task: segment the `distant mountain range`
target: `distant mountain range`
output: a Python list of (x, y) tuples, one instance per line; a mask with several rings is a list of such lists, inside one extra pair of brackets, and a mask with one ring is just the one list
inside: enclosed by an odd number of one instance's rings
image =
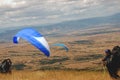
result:
[(105, 24), (109, 25), (107, 24), (111, 25), (115, 24), (116, 26), (114, 27), (120, 27), (119, 25), (120, 21), (120, 13), (118, 14), (116, 14), (111, 16), (103, 17), (99, 17), (86, 19), (80, 20), (68, 21), (56, 24), (42, 27), (37, 27), (38, 29), (42, 31), (42, 30), (45, 31), (45, 30), (50, 31), (57, 30), (58, 33), (58, 31), (62, 32), (66, 32), (76, 30), (85, 28), (90, 27), (94, 27), (100, 25), (107, 25)]
[(78, 30), (78, 32), (84, 29), (95, 28), (95, 27), (97, 28), (102, 27), (106, 28), (107, 27), (112, 28), (110, 27), (115, 28), (120, 27), (119, 24), (120, 26), (120, 12), (119, 14), (111, 15), (113, 16), (101, 17), (91, 18), (87, 19), (79, 20), (68, 21), (64, 22), (51, 25), (45, 26), (40, 26), (42, 27), (36, 26), (35, 28), (37, 29), (45, 35), (48, 36), (57, 36), (67, 34), (69, 34), (73, 32), (77, 32)]
[[(77, 32), (78, 30), (78, 34), (80, 30), (85, 29), (92, 28), (90, 29), (97, 27), (95, 28), (103, 27), (107, 27), (105, 26), (115, 28), (120, 28), (120, 13), (117, 14), (105, 17), (99, 17), (86, 19), (80, 20), (76, 20), (63, 22), (51, 25), (43, 26), (34, 26), (34, 28), (42, 33), (43, 35), (48, 36), (57, 36), (67, 34), (69, 34), (73, 32)], [(2, 30), (0, 34), (0, 41), (7, 41), (11, 40), (12, 36), (18, 31), (23, 28), (26, 28), (24, 27), (18, 27), (20, 28), (10, 29), (12, 30), (4, 29)]]

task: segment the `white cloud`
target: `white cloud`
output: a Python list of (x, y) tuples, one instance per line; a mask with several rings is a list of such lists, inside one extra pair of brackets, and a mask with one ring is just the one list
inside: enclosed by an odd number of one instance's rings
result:
[(54, 19), (59, 18), (61, 16), (59, 15), (51, 15), (53, 16), (48, 16), (45, 18)]
[(40, 25), (48, 23), (53, 23), (70, 20), (80, 19), (96, 17), (104, 16), (108, 16), (116, 13), (120, 13), (120, 1), (118, 0), (84, 0), (0, 0), (0, 26), (9, 27), (14, 26), (18, 26), (35, 25)]
[(0, 0), (0, 7), (8, 7), (15, 8), (21, 6), (19, 5), (23, 5), (27, 2), (24, 1), (16, 2), (12, 0)]

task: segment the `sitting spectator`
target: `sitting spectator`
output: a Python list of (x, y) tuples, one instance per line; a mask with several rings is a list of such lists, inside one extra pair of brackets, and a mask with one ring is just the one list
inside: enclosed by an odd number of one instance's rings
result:
[(6, 59), (1, 63), (0, 68), (0, 72), (5, 73), (10, 73), (11, 71), (11, 67), (12, 63), (10, 59)]

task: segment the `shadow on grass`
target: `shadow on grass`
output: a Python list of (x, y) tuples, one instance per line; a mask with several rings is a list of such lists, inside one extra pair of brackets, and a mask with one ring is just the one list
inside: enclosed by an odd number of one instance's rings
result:
[(40, 64), (44, 65), (47, 64), (53, 64), (58, 62), (62, 62), (70, 59), (67, 57), (54, 57), (54, 59), (49, 60), (51, 59), (40, 60)]
[(92, 55), (80, 56), (75, 56), (74, 59), (76, 61), (86, 61), (98, 59), (103, 57), (103, 55), (101, 54), (92, 54)]
[(24, 70), (24, 67), (26, 67), (26, 65), (22, 63), (18, 64), (16, 64), (12, 66), (13, 69), (20, 70)]
[(93, 44), (95, 42), (91, 40), (77, 40), (79, 41), (69, 42), (71, 44)]
[(56, 66), (43, 66), (45, 67), (41, 67), (41, 68), (37, 70), (58, 70), (71, 71), (103, 71), (105, 70), (101, 67), (94, 67), (90, 68), (90, 67), (80, 69), (78, 68), (68, 68)]

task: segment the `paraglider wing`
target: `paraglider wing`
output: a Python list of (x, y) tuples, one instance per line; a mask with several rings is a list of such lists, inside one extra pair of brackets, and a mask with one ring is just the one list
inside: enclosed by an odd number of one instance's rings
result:
[(63, 48), (68, 52), (69, 51), (68, 47), (64, 44), (58, 43), (54, 44), (52, 44), (51, 47), (55, 46), (59, 46)]
[(39, 33), (33, 29), (31, 28), (26, 28), (28, 29), (24, 29), (18, 32), (13, 38), (13, 43), (17, 43), (16, 44), (18, 43), (20, 38), (27, 40), (29, 42), (41, 51), (47, 56), (50, 56), (50, 51), (49, 46), (47, 42), (43, 36)]

